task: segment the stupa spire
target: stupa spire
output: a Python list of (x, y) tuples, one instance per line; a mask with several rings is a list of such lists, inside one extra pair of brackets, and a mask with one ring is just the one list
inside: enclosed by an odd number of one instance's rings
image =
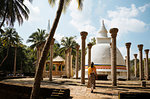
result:
[(106, 29), (104, 24), (104, 20), (102, 20), (102, 23), (101, 30), (98, 32), (100, 37), (107, 37), (107, 35), (108, 31)]
[(50, 20), (48, 20), (48, 24), (47, 31), (49, 34), (50, 30)]

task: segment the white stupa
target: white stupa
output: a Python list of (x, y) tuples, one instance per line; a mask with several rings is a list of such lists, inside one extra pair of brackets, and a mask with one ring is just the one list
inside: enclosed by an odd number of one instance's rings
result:
[[(107, 32), (108, 33), (105, 27), (104, 22), (105, 21), (102, 21), (102, 25), (101, 29), (98, 33), (96, 37), (96, 43), (93, 47), (92, 45), (91, 54), (91, 62), (94, 62), (94, 66), (95, 66), (97, 70), (97, 74), (106, 74), (108, 75), (108, 79), (112, 78), (111, 77), (111, 49), (110, 45), (111, 41), (111, 38), (107, 36)], [(123, 58), (123, 57), (118, 48), (117, 49), (117, 67), (116, 65), (117, 71), (117, 78), (121, 78), (125, 79), (126, 77), (126, 72), (127, 72), (124, 59)], [(86, 79), (88, 76), (88, 53), (86, 56), (85, 76)], [(81, 72), (80, 70), (79, 73), (79, 77), (81, 73)]]

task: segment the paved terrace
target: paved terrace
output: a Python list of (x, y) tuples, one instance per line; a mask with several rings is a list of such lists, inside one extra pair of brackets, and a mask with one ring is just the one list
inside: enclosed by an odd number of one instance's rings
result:
[[(111, 81), (107, 81), (97, 80), (96, 83), (96, 90), (95, 88), (94, 93), (90, 93), (90, 89), (86, 87), (87, 83), (87, 79), (86, 81), (86, 85), (81, 85), (81, 80), (79, 79), (71, 79), (57, 78), (53, 78), (53, 81), (51, 82), (47, 79), (49, 78), (44, 78), (44, 80), (42, 82), (42, 87), (57, 88), (69, 88), (71, 93), (70, 92), (71, 98), (76, 99), (117, 99), (118, 97), (118, 93), (121, 92), (149, 92), (150, 94), (150, 81), (146, 81), (147, 85), (147, 87), (146, 88), (142, 88), (141, 85), (141, 81), (118, 81), (118, 86), (116, 87), (112, 87), (111, 85)], [(0, 82), (10, 83), (20, 85), (28, 86), (32, 86), (34, 78), (22, 78), (20, 79), (6, 79)]]

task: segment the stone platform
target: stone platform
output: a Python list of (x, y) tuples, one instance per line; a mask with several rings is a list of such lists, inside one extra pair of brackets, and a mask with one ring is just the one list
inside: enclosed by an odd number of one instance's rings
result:
[[(112, 87), (111, 85), (111, 81), (97, 80), (96, 83), (96, 90), (95, 88), (94, 93), (91, 93), (89, 88), (86, 87), (87, 83), (87, 79), (85, 85), (81, 85), (81, 80), (79, 79), (75, 79), (57, 78), (53, 78), (53, 81), (51, 82), (48, 81), (48, 78), (44, 78), (44, 79), (41, 86), (45, 88), (69, 88), (70, 90), (70, 98), (77, 99), (118, 99), (118, 97), (119, 93), (124, 92), (131, 92), (146, 93), (150, 93), (150, 81), (146, 81), (146, 87), (141, 87), (141, 81), (117, 81), (118, 85), (117, 87)], [(22, 79), (7, 79), (0, 82), (2, 82), (16, 84), (26, 86), (32, 86), (33, 82), (33, 78), (24, 78)]]

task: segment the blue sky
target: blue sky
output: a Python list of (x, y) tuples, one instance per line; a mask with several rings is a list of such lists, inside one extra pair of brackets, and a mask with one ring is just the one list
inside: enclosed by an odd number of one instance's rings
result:
[[(124, 57), (126, 54), (126, 49), (125, 44), (126, 42), (130, 42), (132, 43), (131, 48), (131, 58), (133, 58), (133, 53), (138, 53), (138, 49), (136, 45), (141, 44), (145, 45), (143, 49), (150, 49), (150, 0), (84, 0), (83, 9), (82, 11), (77, 10), (77, 5), (76, 0), (72, 0), (72, 1), (66, 12), (62, 14), (58, 27), (56, 31), (55, 38), (59, 43), (61, 39), (61, 38), (65, 36), (77, 36), (76, 40), (80, 45), (81, 43), (80, 31), (87, 31), (88, 33), (87, 39), (87, 43), (89, 42), (91, 38), (96, 36), (96, 35), (100, 29), (101, 25), (101, 21), (104, 20), (106, 28), (107, 28), (108, 32), (110, 28), (117, 27), (119, 30), (117, 37), (117, 45)], [(29, 45), (31, 45), (26, 43), (26, 41), (31, 34), (37, 30), (37, 28), (44, 29), (48, 30), (47, 29), (48, 23), (48, 19), (50, 19), (50, 25), (52, 25), (53, 20), (54, 20), (58, 2), (53, 8), (48, 4), (48, 0), (33, 0), (33, 3), (31, 4), (26, 0), (25, 0), (25, 4), (30, 8), (30, 11), (29, 20), (24, 22), (22, 26), (18, 26), (18, 23), (15, 24), (15, 27), (19, 34), (24, 40), (23, 43)], [(108, 35), (110, 36), (109, 32)]]

